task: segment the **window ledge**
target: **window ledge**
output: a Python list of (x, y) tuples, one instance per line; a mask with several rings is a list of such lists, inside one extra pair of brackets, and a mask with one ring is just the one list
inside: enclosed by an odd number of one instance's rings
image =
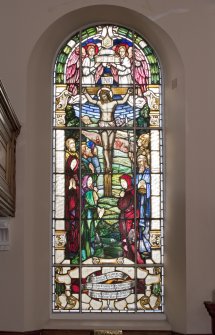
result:
[[(127, 313), (123, 313), (123, 315), (120, 313), (101, 315), (101, 313), (90, 313), (86, 315), (63, 313), (61, 315), (52, 313), (51, 318), (46, 324), (45, 329), (55, 329), (61, 327), (65, 329), (71, 329), (71, 321), (72, 323), (72, 329), (113, 329), (136, 330), (171, 330), (171, 326), (168, 322), (164, 313), (149, 313), (145, 314), (141, 313), (135, 314), (131, 313), (128, 315)], [(61, 322), (63, 323), (59, 324), (59, 320), (63, 321)]]

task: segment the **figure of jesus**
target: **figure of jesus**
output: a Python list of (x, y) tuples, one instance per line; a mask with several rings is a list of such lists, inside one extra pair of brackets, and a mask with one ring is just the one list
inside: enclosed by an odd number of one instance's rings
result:
[[(104, 157), (105, 165), (105, 173), (107, 174), (111, 172), (112, 164), (112, 152), (114, 144), (115, 137), (116, 131), (115, 126), (116, 128), (116, 121), (115, 123), (114, 113), (117, 106), (126, 103), (131, 93), (133, 93), (129, 89), (127, 93), (122, 99), (118, 100), (112, 100), (112, 91), (108, 88), (104, 87), (99, 90), (97, 94), (98, 96), (98, 100), (93, 99), (87, 92), (84, 88), (83, 92), (89, 102), (98, 106), (100, 110), (100, 117), (98, 125), (101, 129), (100, 131), (102, 140)], [(108, 127), (109, 129), (104, 129)]]

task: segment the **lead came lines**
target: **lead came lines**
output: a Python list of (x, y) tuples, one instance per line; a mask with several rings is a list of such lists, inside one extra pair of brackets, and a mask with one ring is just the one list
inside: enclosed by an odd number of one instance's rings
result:
[[(118, 265), (105, 261), (104, 264), (87, 264), (89, 259), (87, 258), (85, 262), (84, 258), (82, 261), (82, 249), (83, 249), (81, 232), (82, 227), (83, 213), (84, 208), (82, 208), (82, 201), (81, 199), (82, 195), (81, 190), (82, 178), (86, 173), (86, 171), (82, 171), (81, 165), (80, 165), (79, 169), (80, 199), (80, 215), (79, 222), (80, 230), (79, 239), (80, 237), (79, 246), (79, 264), (72, 264), (72, 262), (69, 264), (52, 264), (55, 266), (61, 267), (63, 270), (64, 268), (77, 267), (79, 270), (79, 287), (80, 291), (79, 296), (79, 311), (82, 312), (82, 290), (87, 290), (89, 296), (93, 299), (111, 299), (114, 297), (119, 300), (123, 297), (119, 294), (125, 294), (125, 295), (129, 292), (128, 286), (132, 285), (131, 291), (134, 288), (136, 293), (135, 294), (136, 303), (135, 304), (135, 311), (140, 311), (136, 301), (140, 298), (137, 298), (137, 285), (139, 285), (139, 278), (137, 278), (138, 273), (139, 269), (152, 269), (151, 274), (155, 273), (159, 267), (164, 265), (162, 263), (152, 264), (148, 263), (147, 258), (145, 258), (145, 262), (142, 264), (137, 264), (137, 254), (139, 246), (139, 243), (135, 237), (134, 247), (135, 253), (134, 252), (135, 263), (131, 264), (122, 264)], [(134, 281), (130, 281), (133, 282), (129, 284), (129, 279), (123, 283), (103, 283), (91, 284), (91, 287), (89, 282), (84, 284), (85, 277), (88, 281), (90, 277), (85, 274), (89, 271), (84, 269), (89, 269), (95, 267), (99, 267), (101, 272), (106, 271), (104, 267), (109, 266), (115, 269), (119, 266), (125, 269), (133, 268), (135, 272)], [(130, 133), (131, 130), (134, 133), (129, 135), (129, 140), (132, 135), (134, 139), (133, 147), (134, 163), (134, 171), (131, 170), (131, 174), (133, 171), (133, 182), (134, 194), (137, 195), (137, 187), (136, 180), (137, 176), (136, 167), (137, 169), (136, 160), (137, 156), (136, 155), (136, 149), (137, 151), (136, 142), (136, 138), (140, 130), (143, 130), (143, 132), (150, 133), (150, 140), (151, 138), (151, 130), (157, 131), (161, 134), (163, 128), (159, 126), (151, 127), (153, 126), (147, 127), (138, 127), (135, 120), (133, 127), (129, 126), (121, 127), (116, 126), (112, 127), (107, 127), (105, 128), (107, 132), (113, 132), (118, 133), (120, 127), (120, 131), (126, 133), (124, 132)], [(79, 131), (79, 160), (81, 164), (82, 159), (81, 147), (83, 139), (82, 140), (83, 133), (86, 137), (86, 131), (93, 133), (93, 131), (99, 135), (101, 131), (101, 128), (97, 126), (86, 126), (82, 121), (82, 117), (86, 114), (82, 114), (85, 109), (83, 109), (82, 99), (80, 97), (79, 102), (79, 107), (80, 123), (79, 127), (61, 126), (63, 125), (57, 126), (59, 125), (55, 122), (52, 130), (56, 129), (64, 131), (69, 130), (71, 131), (71, 135), (74, 130)], [(84, 50), (82, 46), (84, 42), (89, 43), (98, 43), (93, 40), (94, 37), (89, 38), (89, 36), (85, 35), (87, 31), (79, 31), (79, 59), (80, 63), (79, 70), (79, 81), (80, 95), (82, 95), (82, 56), (85, 55), (81, 52)], [(135, 35), (135, 43), (134, 42), (134, 33), (132, 30), (131, 34), (132, 38), (132, 47), (133, 63), (132, 67), (133, 71), (133, 79), (135, 76), (135, 61), (136, 61), (134, 49), (136, 47), (136, 43), (140, 43), (138, 40), (139, 39), (138, 35)], [(161, 156), (162, 137), (159, 136), (159, 149), (158, 149), (160, 164), (160, 171), (153, 171), (153, 174), (161, 177), (163, 172), (162, 169), (163, 163), (163, 159)], [(158, 199), (163, 202), (163, 197), (161, 200), (161, 195), (163, 191), (163, 178), (160, 178), (159, 186), (160, 190), (160, 195), (155, 194), (151, 199), (151, 206), (154, 206)], [(69, 218), (62, 218), (64, 217), (56, 218), (56, 208), (58, 208), (60, 203), (60, 199), (59, 195), (53, 200), (54, 212), (54, 220), (58, 219), (64, 220)], [(163, 215), (163, 203), (160, 202), (158, 206), (160, 216), (156, 214), (155, 219), (150, 215), (149, 223), (151, 228), (151, 223), (153, 219), (160, 220)], [(134, 231), (136, 231), (138, 226), (137, 223), (138, 218), (136, 213), (136, 209), (138, 209), (138, 206), (135, 195), (134, 200)], [(115, 33), (112, 29), (112, 32), (107, 29), (106, 36), (104, 32), (103, 37), (104, 41), (108, 36), (112, 38), (112, 33), (115, 34)], [(135, 90), (141, 89), (139, 85), (135, 86), (135, 80), (133, 80), (133, 101), (135, 96)], [(105, 292), (105, 290), (110, 291), (117, 288), (123, 288), (123, 293), (109, 292)], [(106, 216), (100, 218), (99, 225), (105, 225), (107, 220)], [(118, 35), (119, 41), (119, 45), (123, 40), (126, 45), (126, 42), (127, 37), (123, 37), (122, 35)], [(116, 193), (117, 188), (122, 187), (114, 181), (112, 188)], [(111, 172), (110, 176), (111, 180), (116, 180), (117, 174), (116, 172)], [(136, 112), (136, 106), (134, 102), (133, 107), (133, 123), (135, 118)], [(109, 226), (114, 223), (115, 218), (110, 216), (109, 219)], [(99, 174), (100, 177), (104, 176), (103, 179), (106, 175), (106, 171), (101, 171)], [(163, 243), (160, 249), (160, 254), (163, 260)], [(58, 152), (56, 147), (53, 142), (53, 154), (55, 158), (54, 152)], [(100, 188), (99, 190), (98, 197), (100, 202), (102, 198)], [(96, 36), (97, 40), (100, 38), (100, 34), (99, 30), (97, 30)], [(151, 49), (147, 46), (148, 50), (147, 52), (154, 57)], [(105, 25), (95, 29), (99, 29), (102, 29), (103, 33), (105, 30)], [(54, 176), (53, 179), (54, 183), (53, 191), (56, 195)], [(154, 74), (151, 74), (150, 80), (155, 80)], [(150, 182), (151, 184), (151, 189), (157, 185), (153, 186), (152, 183), (154, 183), (151, 178)], [(148, 58), (147, 63), (150, 68), (152, 66)], [(55, 82), (55, 78), (59, 78), (59, 73), (58, 75), (56, 71), (56, 76), (53, 77)], [(154, 157), (159, 157), (156, 154), (156, 150), (153, 150), (154, 154)], [(59, 175), (63, 173), (58, 169), (59, 170), (55, 172)], [(142, 295), (145, 294), (145, 291), (141, 289), (143, 291), (139, 291)], [(160, 223), (160, 232), (161, 234), (163, 229)], [(100, 187), (100, 184), (97, 185), (97, 182), (92, 182), (98, 187)], [(105, 43), (111, 43), (110, 40), (107, 39)], [(59, 114), (57, 117), (53, 120), (59, 120)], [(104, 152), (104, 142), (101, 144)], [(118, 172), (119, 177), (124, 172)], [(99, 278), (99, 275), (95, 274), (95, 278)], [(127, 225), (128, 219), (126, 217), (125, 221)], [(142, 50), (139, 45), (138, 45), (138, 50)], [(159, 118), (162, 123), (161, 116), (161, 112)], [(65, 63), (68, 64), (68, 57)], [(127, 246), (130, 248), (127, 239)], [(109, 235), (105, 235), (106, 240)], [(163, 285), (163, 280), (159, 283)], [(108, 50), (112, 49), (110, 45)], [(73, 48), (70, 52), (70, 55), (73, 51)], [(159, 97), (161, 96), (161, 92), (159, 92)], [(82, 41), (82, 36), (85, 36), (83, 40)], [(99, 147), (99, 145), (97, 142), (96, 146)], [(88, 142), (92, 138), (88, 138)], [(55, 236), (55, 232), (53, 232), (53, 236)], [(108, 257), (107, 254), (103, 258)], [(128, 258), (134, 257), (130, 255)], [(100, 256), (100, 260), (102, 263), (102, 259)], [(57, 213), (60, 213), (59, 208)], [(154, 214), (158, 212), (153, 211)], [(114, 306), (110, 304), (111, 308)], [(64, 71), (64, 77), (65, 75), (65, 69)], [(102, 86), (100, 83), (100, 89)], [(126, 187), (125, 189), (124, 194), (126, 191)], [(116, 197), (115, 194), (114, 192), (114, 197)], [(106, 79), (106, 84), (108, 81)], [(91, 93), (92, 97), (94, 95)], [(159, 108), (161, 105), (159, 103)], [(153, 116), (155, 121), (155, 116)], [(132, 291), (129, 293), (131, 295)], [(113, 149), (116, 151), (116, 148)], [(85, 47), (85, 51), (87, 50)], [(63, 59), (61, 56), (61, 60)], [(57, 87), (57, 83), (55, 87)], [(153, 204), (152, 202), (153, 198)], [(65, 211), (65, 205), (64, 208)], [(107, 209), (104, 210), (107, 211)], [(152, 208), (151, 211), (152, 214)], [(114, 240), (114, 238), (111, 239)], [(114, 280), (113, 279), (108, 280)]]

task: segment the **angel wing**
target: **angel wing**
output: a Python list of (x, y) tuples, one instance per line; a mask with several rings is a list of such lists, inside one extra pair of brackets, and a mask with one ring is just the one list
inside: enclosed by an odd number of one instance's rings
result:
[(111, 72), (115, 81), (118, 83), (119, 80), (118, 71), (115, 67), (111, 66)]
[(145, 92), (146, 92), (148, 83), (149, 73), (148, 65), (144, 56), (137, 48), (134, 49), (134, 53), (135, 59), (134, 58), (135, 69), (134, 73), (135, 81), (139, 84), (142, 94)]
[[(118, 83), (119, 81), (118, 69), (116, 67), (112, 66), (110, 67), (112, 75), (115, 81)], [(116, 52), (116, 47), (118, 46), (114, 45), (116, 46), (113, 46), (112, 50), (115, 52)]]
[[(66, 82), (69, 84), (68, 89), (71, 93), (74, 96), (78, 94), (78, 87), (80, 76), (80, 50), (78, 46), (71, 54), (67, 64), (66, 73)], [(85, 50), (86, 49), (82, 48), (82, 58), (85, 57)]]
[(97, 69), (96, 68), (95, 79), (96, 84), (97, 82), (100, 78), (103, 73), (104, 69), (105, 68), (101, 65), (103, 64), (99, 65)]

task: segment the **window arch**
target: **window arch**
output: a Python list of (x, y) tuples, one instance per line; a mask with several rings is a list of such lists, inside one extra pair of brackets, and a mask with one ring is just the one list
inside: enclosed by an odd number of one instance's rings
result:
[(53, 312), (163, 312), (163, 173), (161, 92), (161, 73), (158, 59), (153, 49), (139, 34), (124, 27), (109, 24), (90, 27), (73, 35), (61, 49), (56, 60), (54, 74), (53, 167)]

